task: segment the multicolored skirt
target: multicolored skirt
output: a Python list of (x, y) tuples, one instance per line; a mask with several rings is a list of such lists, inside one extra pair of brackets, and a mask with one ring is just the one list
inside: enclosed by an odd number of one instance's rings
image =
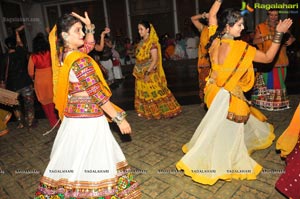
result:
[(35, 199), (63, 199), (68, 198), (73, 199), (77, 198), (94, 199), (115, 199), (123, 198), (130, 199), (141, 198), (141, 194), (138, 184), (131, 173), (130, 168), (120, 147), (114, 138), (112, 134), (105, 116), (91, 118), (69, 118), (65, 117), (61, 125), (54, 142), (49, 163), (41, 180), (35, 195)]
[(156, 119), (171, 118), (177, 116), (182, 111), (181, 107), (169, 89), (167, 88), (166, 83), (162, 83), (162, 81), (159, 77), (158, 72), (153, 72), (149, 74), (149, 81), (145, 82), (144, 79), (144, 75), (142, 74), (139, 75), (135, 74), (136, 78), (135, 85), (135, 97), (134, 106), (136, 111), (139, 115), (148, 119)]
[(287, 95), (285, 83), (284, 83), (286, 75), (286, 67), (274, 67), (272, 71), (268, 73), (259, 73), (256, 78), (256, 82), (254, 87), (252, 96), (251, 96), (253, 104), (261, 109), (272, 111), (277, 111), (286, 109), (290, 108), (289, 105), (289, 100)]

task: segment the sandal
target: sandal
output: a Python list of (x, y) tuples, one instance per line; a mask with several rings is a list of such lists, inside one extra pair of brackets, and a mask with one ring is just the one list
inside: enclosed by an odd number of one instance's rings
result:
[(11, 119), (12, 115), (12, 113), (8, 113), (4, 119), (3, 121), (5, 125), (6, 124), (7, 124), (10, 119)]

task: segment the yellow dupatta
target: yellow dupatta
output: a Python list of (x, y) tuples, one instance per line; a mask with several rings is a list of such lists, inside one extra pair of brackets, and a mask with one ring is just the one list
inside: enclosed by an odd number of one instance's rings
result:
[[(62, 121), (64, 110), (67, 104), (69, 84), (69, 73), (71, 69), (73, 62), (80, 58), (89, 57), (92, 61), (93, 67), (103, 86), (102, 92), (109, 97), (111, 96), (111, 92), (109, 88), (97, 63), (89, 56), (85, 53), (79, 52), (80, 51), (75, 51), (69, 54), (65, 59), (61, 67), (60, 65), (57, 51), (62, 49), (56, 49), (56, 39), (57, 41), (56, 32), (56, 25), (52, 30), (49, 35), (49, 39), (51, 52), (52, 67), (53, 75), (53, 94), (54, 92), (53, 102), (55, 103), (55, 107), (58, 111), (59, 116)], [(117, 111), (123, 111), (122, 109), (113, 104), (112, 104)]]
[(204, 25), (204, 26), (201, 32), (199, 45), (198, 48), (198, 66), (209, 66), (210, 64), (209, 60), (206, 56), (208, 53), (208, 49), (207, 51), (206, 46), (209, 40), (209, 31), (208, 26)]
[[(226, 88), (226, 90), (231, 91), (238, 85), (242, 88), (243, 91), (247, 91), (251, 89), (253, 85), (255, 80), (253, 66), (252, 62), (256, 53), (256, 49), (254, 47), (250, 46), (245, 42), (240, 40), (226, 40), (224, 41), (230, 45), (230, 51), (221, 67), (217, 66), (212, 61), (212, 69), (217, 71), (219, 74), (216, 80), (217, 85)], [(216, 25), (212, 25), (208, 27), (209, 32), (208, 33), (209, 37), (215, 34), (218, 26)], [(214, 48), (216, 45), (220, 45), (221, 39), (217, 38), (218, 41), (213, 44), (210, 49)]]
[(300, 129), (300, 103), (297, 108), (289, 125), (277, 141), (276, 145), (276, 149), (279, 150), (281, 150), (281, 157), (285, 157), (291, 153), (296, 145), (299, 139)]
[(217, 80), (217, 85), (223, 86), (226, 90), (230, 91), (234, 90), (237, 85), (241, 87), (242, 91), (246, 92), (252, 88), (254, 84), (255, 77), (254, 76), (254, 71), (252, 62), (254, 58), (256, 51), (255, 47), (249, 46), (246, 42), (240, 41), (229, 41), (230, 49), (231, 49), (224, 62), (220, 71), (222, 73)]
[[(217, 65), (212, 62), (212, 69), (216, 71), (218, 75), (215, 86), (208, 84), (208, 86), (205, 90), (205, 101), (208, 106), (209, 107), (220, 87), (223, 87), (231, 93), (231, 97), (230, 104), (228, 111), (242, 117), (246, 120), (250, 112), (258, 119), (261, 121), (266, 121), (267, 119), (260, 111), (253, 107), (248, 105), (243, 93), (250, 90), (253, 86), (255, 79), (253, 66), (252, 62), (256, 53), (256, 49), (253, 47), (248, 45), (246, 42), (238, 40), (225, 40), (230, 46), (230, 51), (222, 65)], [(211, 37), (216, 31), (217, 27), (218, 26), (214, 25), (209, 27), (209, 34)], [(220, 45), (220, 39), (212, 45)]]
[(141, 47), (137, 49), (136, 58), (137, 60), (141, 61), (145, 60), (149, 60), (151, 57), (151, 53), (150, 53), (153, 42), (157, 47), (158, 53), (158, 57), (157, 68), (158, 74), (162, 83), (163, 83), (165, 87), (167, 83), (165, 76), (164, 69), (163, 71), (162, 61), (161, 48), (157, 34), (152, 24), (150, 24), (150, 32), (148, 40), (144, 42), (142, 46)]

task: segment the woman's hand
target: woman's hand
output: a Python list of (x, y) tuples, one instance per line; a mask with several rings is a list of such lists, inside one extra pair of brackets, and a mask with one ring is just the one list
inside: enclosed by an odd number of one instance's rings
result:
[(87, 27), (87, 28), (91, 28), (88, 26), (91, 26), (91, 21), (90, 20), (87, 12), (84, 12), (85, 17), (83, 17), (74, 12), (72, 12), (71, 15), (77, 18), (83, 22)]
[(279, 22), (276, 27), (276, 31), (279, 32), (281, 32), (286, 33), (292, 24), (294, 22), (289, 18), (287, 19), (282, 20), (284, 21), (280, 20), (279, 21)]
[(102, 30), (101, 37), (103, 35), (104, 36), (109, 33), (110, 33), (110, 29), (107, 27), (106, 26), (103, 32)]
[(22, 31), (25, 27), (25, 25), (22, 25), (15, 30), (17, 32), (18, 32)]
[(130, 134), (131, 133), (131, 129), (130, 125), (125, 118), (119, 125), (118, 125), (120, 130), (122, 134)]

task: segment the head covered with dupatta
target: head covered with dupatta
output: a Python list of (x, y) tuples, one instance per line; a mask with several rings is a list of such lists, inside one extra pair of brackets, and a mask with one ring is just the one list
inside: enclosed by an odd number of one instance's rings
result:
[(145, 41), (143, 41), (142, 47), (138, 49), (138, 50), (136, 53), (136, 59), (141, 60), (143, 60), (150, 59), (151, 55), (151, 53), (150, 52), (153, 45), (153, 44), (157, 46), (158, 58), (157, 67), (158, 73), (162, 82), (162, 83), (166, 84), (167, 83), (166, 81), (165, 74), (163, 69), (162, 62), (161, 46), (159, 42), (159, 38), (158, 37), (155, 29), (153, 25), (150, 23), (146, 21), (140, 21), (139, 24), (140, 25), (144, 26), (147, 29), (149, 29), (149, 36), (147, 40)]

